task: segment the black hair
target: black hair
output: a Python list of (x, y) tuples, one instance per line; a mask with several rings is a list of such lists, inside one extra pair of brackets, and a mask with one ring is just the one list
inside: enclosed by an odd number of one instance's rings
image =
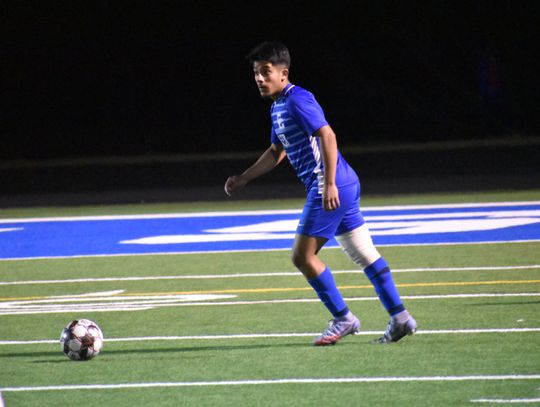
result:
[(291, 60), (289, 51), (285, 45), (279, 42), (273, 41), (266, 41), (261, 43), (251, 50), (247, 56), (246, 55), (246, 60), (251, 64), (257, 61), (267, 61), (272, 63), (273, 65), (282, 64), (289, 68), (291, 63)]

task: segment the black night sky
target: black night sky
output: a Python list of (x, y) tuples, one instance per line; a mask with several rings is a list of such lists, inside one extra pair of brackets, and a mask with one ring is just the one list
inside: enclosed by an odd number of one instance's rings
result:
[(8, 160), (254, 150), (265, 148), (269, 141), (268, 102), (260, 99), (244, 56), (258, 42), (269, 39), (287, 43), (292, 55), (291, 81), (314, 92), (343, 145), (358, 145), (479, 138), (538, 131), (540, 113), (537, 100), (539, 79), (535, 56), (539, 48), (537, 2), (478, 1), (374, 2), (344, 2), (313, 3), (203, 2), (112, 2), (100, 8), (92, 2), (23, 2), (5, 9), (1, 53), (2, 80), (1, 159)]

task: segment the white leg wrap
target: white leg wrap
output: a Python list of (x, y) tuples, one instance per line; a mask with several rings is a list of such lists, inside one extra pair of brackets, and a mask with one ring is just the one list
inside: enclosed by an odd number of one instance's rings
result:
[(367, 225), (363, 223), (363, 225), (349, 232), (336, 236), (336, 239), (352, 261), (358, 265), (363, 269), (379, 259), (381, 256), (373, 244)]

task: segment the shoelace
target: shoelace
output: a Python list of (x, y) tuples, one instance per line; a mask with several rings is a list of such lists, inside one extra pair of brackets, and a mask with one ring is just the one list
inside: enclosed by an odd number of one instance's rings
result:
[(392, 331), (393, 325), (392, 320), (390, 320), (387, 325), (387, 327), (383, 335), (377, 339), (373, 340), (372, 343), (385, 343), (390, 342), (392, 341), (392, 337), (390, 333)]
[(388, 323), (385, 331), (384, 336), (387, 340), (392, 340), (392, 333), (394, 330), (394, 322), (395, 322), (392, 318)]
[(397, 325), (393, 319), (391, 319), (388, 323), (386, 330), (384, 334), (388, 336), (388, 340), (392, 338), (392, 332), (396, 329), (396, 325)]
[(338, 327), (343, 321), (339, 321), (335, 319), (328, 321), (328, 326), (326, 330), (324, 331), (323, 336), (331, 336), (336, 335), (340, 333), (340, 329), (337, 329)]

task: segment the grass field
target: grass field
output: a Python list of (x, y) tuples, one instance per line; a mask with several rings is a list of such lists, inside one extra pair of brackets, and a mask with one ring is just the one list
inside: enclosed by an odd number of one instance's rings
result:
[[(369, 343), (383, 332), (388, 319), (367, 280), (338, 248), (323, 250), (322, 257), (336, 272), (335, 277), (350, 307), (362, 320), (362, 335), (347, 337), (336, 346), (323, 348), (310, 346), (314, 336), (324, 329), (329, 316), (301, 275), (293, 270), (288, 251), (79, 258), (39, 260), (0, 261), (0, 305), (23, 301), (39, 310), (54, 304), (62, 308), (53, 313), (0, 315), (0, 390), (6, 406), (48, 406), (72, 404), (89, 404), (107, 406), (364, 406), (447, 406), (516, 404), (540, 405), (540, 242), (523, 243), (385, 247), (379, 249), (394, 269), (394, 278), (407, 306), (419, 323), (419, 333), (396, 344), (382, 346)], [(284, 208), (299, 208), (301, 201), (239, 202), (0, 210), (0, 218), (39, 216), (78, 215)], [(83, 317), (97, 321), (105, 334), (105, 347), (101, 355), (88, 362), (71, 362), (62, 354), (58, 340), (61, 330), (70, 320)], [(540, 200), (540, 190), (532, 191), (458, 195), (399, 196), (388, 198), (366, 198), (364, 205), (431, 203), (486, 202)], [(182, 296), (200, 294), (224, 296), (208, 301), (196, 302)], [(96, 303), (114, 308), (108, 312), (84, 311)], [(81, 310), (74, 310), (70, 304), (79, 304)], [(80, 297), (89, 293), (101, 293), (90, 297)]]

